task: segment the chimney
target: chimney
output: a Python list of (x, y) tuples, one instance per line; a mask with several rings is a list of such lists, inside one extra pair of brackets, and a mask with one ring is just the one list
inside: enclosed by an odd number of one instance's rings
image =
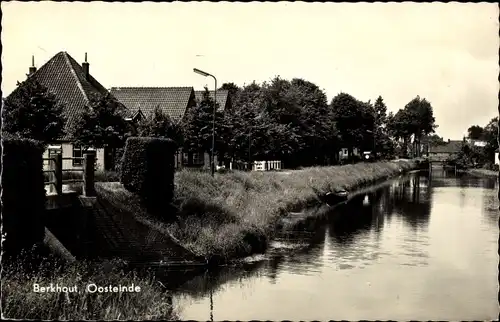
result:
[(88, 80), (89, 78), (89, 63), (87, 61), (87, 53), (85, 53), (85, 62), (83, 63), (82, 64), (83, 71), (86, 79)]
[(29, 67), (29, 71), (28, 76), (30, 76), (35, 73), (37, 69), (36, 68), (34, 64), (34, 56), (32, 56), (32, 65), (33, 66)]

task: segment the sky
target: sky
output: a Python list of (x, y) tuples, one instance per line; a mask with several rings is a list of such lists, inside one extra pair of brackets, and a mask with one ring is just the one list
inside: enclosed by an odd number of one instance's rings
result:
[(34, 54), (35, 66), (39, 67), (60, 51), (66, 51), (81, 64), (87, 52), (91, 74), (107, 88), (118, 86), (192, 86), (196, 89), (213, 88), (213, 80), (193, 73), (194, 67), (216, 75), (219, 84), (233, 82), (239, 85), (270, 80), (278, 75), (286, 79), (303, 78), (316, 84), (326, 92), (329, 101), (340, 92), (346, 92), (363, 101), (374, 101), (381, 94), (390, 111), (396, 112), (417, 95), (431, 102), (438, 127), (437, 133), (447, 139), (461, 139), (471, 125), (485, 125), (498, 114), (499, 70), (498, 4), (492, 3), (315, 3), (293, 2), (268, 3), (190, 2), (160, 3), (111, 3), (101, 2), (81, 3), (27, 2), (2, 2), (2, 97), (6, 96), (16, 87), (16, 82), (24, 80)]

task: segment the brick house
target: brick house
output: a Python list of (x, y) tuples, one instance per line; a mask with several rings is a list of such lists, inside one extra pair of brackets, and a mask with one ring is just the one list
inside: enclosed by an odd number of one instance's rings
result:
[[(140, 120), (151, 115), (157, 106), (175, 122), (182, 120), (189, 108), (196, 106), (202, 98), (203, 91), (194, 91), (193, 87), (113, 87), (110, 91), (112, 95), (120, 101), (129, 111), (129, 120), (133, 122), (140, 122)], [(205, 152), (195, 153), (183, 153), (180, 148), (175, 157), (175, 166), (178, 168), (184, 166), (188, 166), (201, 167), (209, 165), (209, 154)], [(228, 91), (217, 91), (217, 101), (220, 106), (228, 107), (230, 103)], [(214, 161), (217, 163), (217, 156)], [(213, 91), (211, 95), (213, 99)]]
[[(89, 102), (89, 97), (94, 94), (105, 95), (109, 92), (89, 73), (89, 64), (86, 60), (82, 65), (78, 64), (75, 59), (66, 52), (63, 51), (58, 53), (38, 69), (34, 65), (34, 57), (29, 71), (28, 78), (36, 80), (54, 94), (59, 102), (64, 104), (63, 112), (67, 118), (65, 126), (65, 131), (66, 135), (59, 140), (50, 144), (44, 154), (44, 159), (54, 152), (62, 153), (63, 158), (72, 157), (82, 157), (82, 148), (73, 144), (71, 138), (67, 133), (72, 124), (79, 118), (81, 113), (85, 110)], [(97, 169), (106, 169), (109, 155), (105, 149), (96, 149)], [(63, 160), (63, 169), (81, 169), (84, 161), (77, 159), (72, 160)], [(18, 89), (17, 87), (9, 96), (14, 94)], [(43, 166), (48, 167), (48, 163)]]

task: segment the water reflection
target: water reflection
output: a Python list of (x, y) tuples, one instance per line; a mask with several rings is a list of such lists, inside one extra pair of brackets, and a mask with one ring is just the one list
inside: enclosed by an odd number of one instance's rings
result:
[[(182, 284), (176, 284), (177, 298), (184, 311), (182, 318), (199, 320), (214, 319), (278, 319), (291, 318), (308, 320), (315, 319), (361, 319), (374, 316), (380, 319), (398, 318), (437, 319), (458, 319), (457, 311), (443, 309), (459, 302), (465, 313), (487, 312), (480, 320), (489, 317), (493, 309), (484, 292), (479, 294), (477, 284), (491, 292), (487, 280), (496, 276), (496, 270), (489, 270), (488, 265), (493, 261), (491, 249), (496, 250), (496, 240), (498, 236), (497, 216), (496, 179), (484, 179), (436, 171), (430, 174), (408, 176), (388, 183), (375, 190), (356, 196), (347, 204), (305, 221), (279, 236), (263, 260), (250, 261), (241, 267), (223, 267), (215, 271), (199, 275)], [(392, 304), (399, 309), (399, 315), (391, 316), (381, 308), (397, 296), (398, 300)], [(376, 288), (361, 288), (357, 283), (363, 278), (382, 283)], [(307, 296), (314, 300), (310, 306), (300, 308)], [(483, 299), (469, 305), (470, 294)], [(443, 302), (451, 305), (438, 305), (437, 297), (449, 299)], [(272, 294), (281, 297), (282, 301), (272, 301)], [(330, 305), (321, 302), (330, 298)], [(380, 304), (374, 305), (376, 299), (382, 300)], [(363, 313), (358, 309), (363, 302)], [(425, 302), (426, 296), (434, 299)], [(342, 289), (342, 295), (334, 290)], [(260, 316), (254, 312), (265, 312)]]

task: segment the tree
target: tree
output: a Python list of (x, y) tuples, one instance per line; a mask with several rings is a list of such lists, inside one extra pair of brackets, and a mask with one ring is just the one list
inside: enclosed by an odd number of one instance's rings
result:
[(232, 100), (236, 100), (238, 95), (241, 90), (237, 85), (231, 82), (229, 83), (225, 83), (218, 89), (221, 90), (228, 90), (230, 96)]
[(433, 109), (430, 103), (426, 99), (422, 99), (418, 96), (417, 96), (407, 104), (404, 109), (407, 114), (407, 118), (406, 118), (408, 130), (413, 136), (414, 149), (417, 153), (416, 156), (419, 155), (421, 139), (423, 135), (426, 135), (434, 132), (437, 127), (435, 123), (435, 119), (433, 115)]
[(375, 137), (374, 150), (381, 156), (387, 158), (392, 157), (395, 148), (393, 143), (389, 136), (388, 121), (389, 117), (387, 114), (387, 108), (381, 96), (376, 99), (374, 106), (375, 118)]
[(403, 155), (407, 156), (408, 145), (413, 137), (413, 149), (416, 153), (415, 156), (419, 155), (421, 148), (421, 142), (423, 137), (434, 132), (437, 127), (433, 113), (432, 105), (428, 101), (417, 96), (408, 103), (404, 108), (399, 110), (395, 115), (391, 115), (388, 121), (388, 127), (391, 134), (396, 140), (402, 140)]
[(353, 148), (372, 147), (373, 145), (373, 133), (367, 135), (369, 131), (373, 131), (375, 127), (375, 117), (373, 108), (371, 104), (362, 102), (356, 99), (352, 96), (346, 93), (340, 93), (332, 99), (330, 106), (332, 110), (335, 123), (339, 133), (342, 144), (348, 148), (349, 156), (352, 156)]
[[(188, 110), (181, 124), (182, 132), (184, 139), (183, 145), (186, 151), (190, 153), (206, 152), (210, 152), (210, 158), (212, 158), (212, 141), (213, 113), (216, 102), (210, 96), (208, 88), (205, 88), (202, 101), (198, 104)], [(215, 130), (215, 151), (220, 151), (224, 143), (224, 137), (220, 135), (224, 132), (224, 115), (222, 111), (216, 111)]]
[(291, 81), (287, 91), (285, 93), (289, 100), (293, 102), (299, 108), (298, 121), (301, 149), (295, 152), (294, 159), (303, 166), (308, 166), (320, 164), (324, 164), (326, 158), (330, 159), (338, 149), (338, 136), (334, 122), (332, 109), (328, 105), (326, 94), (314, 83), (302, 79), (296, 78)]
[(486, 146), (484, 148), (486, 158), (491, 162), (494, 160), (494, 154), (498, 146), (498, 142), (497, 138), (498, 134), (498, 121), (499, 119), (498, 116), (490, 120), (490, 121), (484, 128), (483, 134), (483, 138), (486, 142)]
[(385, 127), (387, 120), (387, 108), (381, 96), (379, 96), (376, 101), (374, 105), (375, 115), (375, 124), (379, 127)]
[(240, 161), (250, 161), (251, 155), (262, 156), (263, 152), (259, 144), (265, 136), (264, 129), (266, 127), (263, 116), (262, 103), (262, 88), (254, 82), (246, 85), (240, 90), (238, 95), (233, 102), (233, 111), (225, 115), (225, 121), (228, 125), (226, 143), (228, 156), (232, 159)]
[(290, 167), (297, 167), (301, 162), (296, 158), (298, 153), (304, 148), (305, 144), (302, 133), (302, 128), (301, 115), (302, 109), (293, 93), (294, 87), (291, 82), (283, 79), (277, 76), (268, 83), (264, 82), (261, 88), (262, 92), (261, 108), (262, 114), (266, 116), (265, 121), (267, 125), (267, 130), (271, 140), (268, 146), (273, 146), (275, 150), (266, 152), (266, 158), (278, 158)]
[(75, 144), (79, 145), (86, 149), (91, 147), (96, 148), (112, 148), (110, 149), (122, 148), (131, 131), (131, 127), (124, 117), (126, 111), (125, 107), (110, 94), (104, 95), (95, 95), (91, 96), (90, 101), (85, 110), (77, 121), (70, 127), (70, 132)]
[(446, 143), (443, 138), (436, 134), (430, 134), (432, 135), (427, 135), (422, 138), (422, 142), (424, 142), (425, 139), (425, 142), (429, 144), (434, 146), (439, 145), (445, 144)]
[(388, 117), (388, 123), (387, 125), (388, 131), (398, 144), (399, 151), (399, 155), (406, 157), (408, 152), (408, 143), (410, 140), (412, 134), (411, 129), (407, 126), (410, 121), (409, 119), (410, 117), (406, 111), (401, 109), (395, 114), (390, 113)]
[(483, 138), (483, 134), (484, 130), (481, 126), (476, 125), (472, 125), (474, 126), (469, 127), (467, 131), (468, 133), (468, 137), (471, 139), (476, 140), (480, 140)]
[(178, 146), (182, 145), (183, 141), (182, 129), (180, 123), (181, 122), (176, 122), (171, 119), (170, 116), (163, 112), (159, 106), (156, 106), (152, 114), (148, 115), (144, 120), (140, 121), (137, 127), (138, 136), (145, 137), (154, 137), (167, 138), (171, 139), (178, 144)]
[(64, 135), (64, 127), (66, 122), (66, 118), (63, 113), (64, 106), (56, 99), (56, 96), (36, 80), (28, 78), (26, 81), (17, 84), (18, 86), (10, 96), (4, 101), (4, 105), (2, 113), (3, 121), (3, 131), (22, 137), (27, 138), (34, 139), (46, 145), (57, 140)]

